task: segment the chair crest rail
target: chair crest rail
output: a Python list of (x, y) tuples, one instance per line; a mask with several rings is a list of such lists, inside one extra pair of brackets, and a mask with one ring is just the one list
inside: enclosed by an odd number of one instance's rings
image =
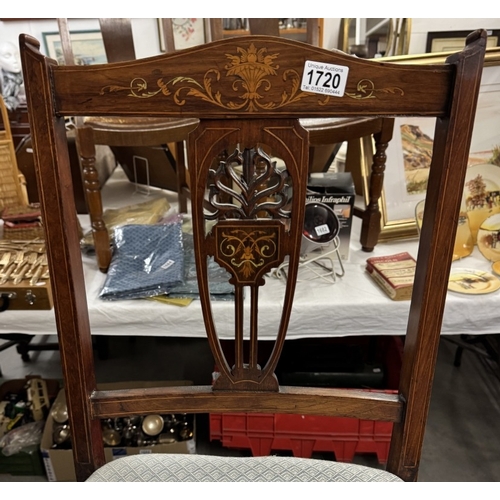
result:
[[(425, 115), (441, 115), (445, 114), (446, 92), (454, 73), (453, 65), (421, 66), (399, 65), (356, 59), (336, 50), (326, 50), (291, 40), (264, 36), (251, 36), (213, 42), (177, 53), (161, 55), (141, 60), (110, 64), (102, 74), (99, 67), (52, 66), (57, 110), (60, 115), (109, 115), (110, 96), (116, 114), (133, 115), (131, 100), (144, 100), (143, 109), (149, 116), (220, 117), (248, 117), (271, 116), (279, 109), (281, 116), (304, 116), (304, 111), (311, 117), (335, 115), (346, 116), (358, 114), (371, 115), (379, 113), (401, 115), (412, 113), (422, 114), (422, 102), (427, 103)], [(320, 94), (301, 90), (302, 78), (309, 66), (317, 62), (329, 67), (338, 66), (345, 68), (348, 73), (344, 96), (340, 97)], [(82, 80), (81, 75), (95, 72), (95, 78)]]

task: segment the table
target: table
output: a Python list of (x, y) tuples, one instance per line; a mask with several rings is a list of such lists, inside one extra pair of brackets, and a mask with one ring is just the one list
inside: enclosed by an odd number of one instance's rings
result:
[[(344, 263), (345, 276), (334, 283), (318, 280), (302, 281), (297, 284), (296, 294), (287, 339), (363, 335), (405, 335), (410, 301), (395, 302), (388, 298), (364, 271), (366, 259), (371, 256), (388, 255), (405, 251), (417, 257), (418, 240), (404, 240), (378, 243), (372, 253), (362, 252), (359, 236), (361, 221), (354, 218), (349, 261)], [(103, 301), (97, 297), (106, 276), (99, 271), (94, 257), (84, 256), (83, 260), (92, 333), (96, 335), (137, 335), (198, 338), (205, 337), (200, 302), (195, 301), (187, 307), (180, 307), (147, 300)], [(500, 322), (499, 291), (489, 294), (476, 296), (448, 293), (442, 331), (443, 335), (498, 333)], [(54, 335), (56, 331), (53, 311), (7, 311), (0, 313), (0, 334), (13, 332), (42, 335)], [(282, 307), (282, 299), (285, 286), (283, 281), (271, 277), (261, 293), (260, 304), (261, 316), (260, 339), (274, 340)], [(104, 207), (114, 207), (137, 203), (146, 198), (119, 168), (103, 189)], [(213, 306), (216, 321), (221, 325), (220, 338), (232, 338), (233, 302), (217, 302)], [(490, 271), (490, 265), (476, 249), (472, 255), (461, 261), (452, 263), (454, 268), (470, 268)], [(80, 216), (83, 228), (88, 228), (88, 216)], [(176, 201), (176, 193), (168, 194), (173, 205)], [(156, 189), (151, 188), (149, 196), (157, 195)], [(301, 270), (298, 277), (305, 277)]]

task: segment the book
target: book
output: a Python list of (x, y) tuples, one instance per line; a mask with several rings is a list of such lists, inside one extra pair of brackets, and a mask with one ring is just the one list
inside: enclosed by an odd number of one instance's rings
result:
[(374, 257), (368, 258), (366, 262), (366, 271), (371, 277), (392, 300), (410, 300), (412, 294), (416, 263), (415, 259), (407, 252), (400, 253), (386, 256)]

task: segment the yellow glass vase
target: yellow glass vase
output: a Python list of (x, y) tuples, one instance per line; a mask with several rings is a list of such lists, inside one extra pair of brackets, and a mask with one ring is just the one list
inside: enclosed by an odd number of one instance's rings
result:
[(469, 224), (469, 220), (466, 212), (461, 212), (459, 216), (453, 254), (453, 261), (469, 256), (472, 252), (474, 248), (474, 240)]
[[(469, 219), (466, 211), (460, 213), (458, 222), (453, 254), (453, 261), (469, 256), (473, 252), (474, 246), (474, 239), (469, 224)], [(415, 207), (415, 217), (419, 234), (423, 223), (425, 200), (421, 200)]]

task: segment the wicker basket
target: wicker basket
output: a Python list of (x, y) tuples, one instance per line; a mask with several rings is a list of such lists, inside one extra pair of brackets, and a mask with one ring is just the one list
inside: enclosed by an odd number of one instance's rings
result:
[(9, 227), (4, 224), (3, 231), (3, 239), (13, 241), (13, 240), (20, 241), (30, 241), (39, 240), (43, 241), (45, 237), (43, 227), (41, 223), (34, 225), (28, 224), (16, 225), (16, 227)]
[(18, 170), (17, 161), (10, 128), (10, 124), (6, 107), (0, 95), (0, 109), (4, 130), (0, 130), (0, 210), (5, 207), (28, 204), (26, 185), (24, 177)]
[(1, 215), (3, 222), (3, 239), (8, 240), (21, 240), (30, 241), (34, 239), (44, 239), (44, 233), (41, 218), (40, 208), (38, 204), (33, 205), (13, 206), (3, 208)]

